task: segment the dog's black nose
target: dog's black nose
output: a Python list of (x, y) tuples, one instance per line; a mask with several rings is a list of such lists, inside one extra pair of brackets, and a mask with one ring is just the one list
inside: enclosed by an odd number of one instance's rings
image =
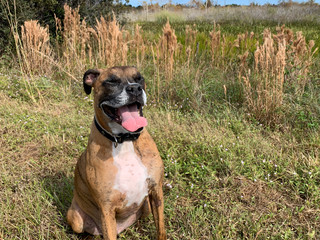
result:
[(134, 96), (140, 96), (142, 93), (142, 88), (140, 84), (134, 83), (135, 84), (131, 84), (126, 87), (126, 89), (127, 93), (128, 93)]

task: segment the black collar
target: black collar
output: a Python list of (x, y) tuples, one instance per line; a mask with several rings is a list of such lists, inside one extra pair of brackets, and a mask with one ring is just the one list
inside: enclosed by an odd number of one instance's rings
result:
[(114, 135), (110, 133), (101, 126), (97, 120), (95, 116), (94, 118), (94, 122), (96, 127), (101, 134), (108, 139), (113, 142), (114, 142), (115, 147), (117, 147), (119, 143), (123, 143), (125, 141), (133, 141), (138, 139), (143, 128), (138, 129), (136, 132), (128, 133), (123, 133), (118, 135)]

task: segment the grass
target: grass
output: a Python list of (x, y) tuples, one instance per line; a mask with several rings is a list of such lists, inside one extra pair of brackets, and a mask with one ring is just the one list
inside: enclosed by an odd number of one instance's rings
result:
[[(253, 24), (258, 25), (262, 22), (281, 24), (299, 23), (300, 22), (319, 23), (319, 14), (320, 8), (318, 4), (294, 4), (285, 6), (273, 6), (268, 4), (261, 6), (242, 6), (236, 7), (228, 6), (224, 7), (219, 6), (215, 7), (210, 7), (207, 11), (203, 8), (186, 8), (180, 9), (173, 6), (167, 6), (167, 9), (158, 9), (154, 11), (149, 11), (148, 17), (148, 21), (153, 21), (153, 22), (166, 20), (167, 17), (175, 21), (196, 21), (225, 22), (236, 22)], [(146, 21), (146, 10), (142, 11), (135, 11), (123, 13), (121, 17), (133, 21)]]
[[(319, 133), (315, 131), (305, 135), (304, 139), (299, 143), (289, 131), (286, 135), (276, 131), (269, 131), (262, 126), (248, 122), (244, 112), (240, 112), (226, 104), (216, 103), (211, 114), (200, 114), (195, 111), (188, 112), (174, 105), (161, 105), (149, 104), (145, 112), (149, 122), (148, 129), (156, 141), (165, 165), (165, 210), (168, 235), (171, 239), (278, 239), (315, 239), (319, 234), (319, 205), (320, 199), (319, 186)], [(64, 87), (50, 79), (52, 87), (43, 89), (47, 101), (40, 105), (32, 105), (29, 99), (23, 99), (23, 90), (15, 85), (20, 81), (10, 74), (3, 74), (0, 79), (1, 85), (1, 141), (0, 236), (4, 239), (91, 239), (89, 235), (75, 235), (66, 224), (65, 215), (72, 199), (73, 179), (73, 171), (77, 158), (85, 148), (92, 118), (92, 100), (83, 94), (81, 84), (75, 84), (64, 94)], [(119, 239), (153, 239), (155, 232), (152, 217), (138, 223), (120, 235)], [(41, 77), (36, 82), (42, 84)]]
[[(255, 41), (262, 45), (262, 31), (268, 27), (276, 34), (276, 25), (261, 21), (256, 24), (223, 22), (216, 30), (226, 37), (226, 42), (217, 42), (218, 62), (212, 62), (210, 35), (214, 25), (210, 22), (199, 22), (171, 23), (165, 36), (163, 24), (155, 22), (142, 22), (138, 28), (134, 22), (121, 28), (113, 21), (116, 38), (121, 33), (131, 33), (135, 40), (126, 52), (129, 64), (139, 63), (141, 71), (146, 80), (148, 96), (148, 105), (144, 111), (149, 123), (148, 130), (155, 140), (165, 164), (165, 180), (164, 184), (166, 227), (170, 239), (318, 239), (320, 235), (319, 205), (320, 201), (320, 150), (320, 91), (318, 53), (312, 56), (314, 61), (300, 77), (305, 80), (304, 92), (297, 92), (296, 79), (290, 77), (299, 67), (284, 75), (283, 105), (274, 112), (279, 118), (277, 124), (269, 125), (259, 121), (247, 106), (242, 85), (238, 78), (240, 65), (239, 55), (243, 55), (246, 49), (250, 51), (245, 71), (254, 65)], [(50, 74), (30, 76), (19, 72), (14, 62), (2, 57), (3, 66), (0, 70), (0, 176), (0, 239), (102, 239), (85, 234), (76, 235), (66, 223), (66, 212), (72, 200), (73, 172), (77, 159), (86, 146), (89, 128), (93, 118), (92, 96), (86, 96), (81, 86), (81, 69), (73, 70), (79, 61), (80, 69), (92, 63), (82, 56), (88, 54), (84, 49), (89, 45), (95, 51), (94, 47), (78, 40), (70, 49), (72, 57), (76, 57), (70, 66), (65, 66), (63, 60), (70, 55), (62, 55), (63, 49), (57, 50), (59, 67)], [(120, 234), (119, 239), (154, 239), (155, 227), (151, 215)], [(290, 23), (294, 32), (302, 31), (307, 41), (315, 39), (315, 47), (319, 47), (319, 24)], [(240, 39), (246, 31), (256, 33), (253, 41), (247, 39), (248, 46)], [(226, 45), (230, 50), (226, 58), (222, 58), (221, 49)], [(84, 22), (77, 22), (79, 15), (74, 15), (75, 24), (87, 28)], [(231, 48), (229, 44), (237, 42), (240, 48)], [(155, 51), (153, 56), (148, 43), (152, 43)], [(107, 43), (109, 37), (99, 38), (101, 42)], [(188, 37), (185, 32), (187, 23), (190, 31)], [(77, 31), (70, 26), (69, 32), (73, 34)], [(92, 56), (95, 62), (101, 64), (96, 56)], [(26, 90), (25, 82), (30, 82), (30, 87)], [(133, 29), (140, 29), (134, 35)], [(162, 43), (163, 51), (158, 52)]]

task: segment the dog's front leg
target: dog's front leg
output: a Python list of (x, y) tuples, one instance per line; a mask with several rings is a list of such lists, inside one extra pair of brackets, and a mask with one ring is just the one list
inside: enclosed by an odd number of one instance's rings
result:
[(150, 196), (149, 195), (150, 199), (151, 208), (156, 227), (157, 231), (157, 240), (167, 240), (166, 236), (164, 220), (164, 208), (163, 193), (162, 186), (163, 185), (159, 184), (152, 190)]
[(102, 208), (101, 209), (101, 222), (102, 226), (103, 238), (106, 240), (116, 240), (117, 238), (117, 228), (115, 215), (115, 211), (109, 208), (104, 207)]

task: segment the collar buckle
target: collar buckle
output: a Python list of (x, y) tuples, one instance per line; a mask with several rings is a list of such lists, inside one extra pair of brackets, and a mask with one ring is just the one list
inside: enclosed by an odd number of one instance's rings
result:
[(114, 144), (114, 146), (116, 149), (119, 144), (117, 139), (114, 135), (114, 141), (115, 139)]

